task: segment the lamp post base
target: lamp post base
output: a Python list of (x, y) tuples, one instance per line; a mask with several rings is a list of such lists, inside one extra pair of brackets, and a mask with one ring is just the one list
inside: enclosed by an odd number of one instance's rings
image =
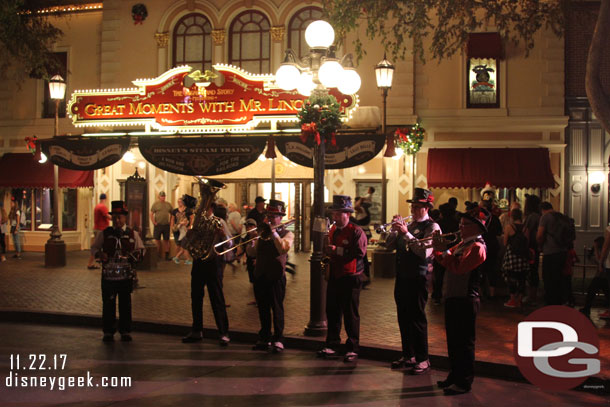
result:
[[(326, 307), (326, 282), (323, 275), (321, 267), (321, 261), (323, 257), (322, 253), (314, 251), (310, 259), (310, 320), (304, 330), (304, 335), (311, 337), (320, 337), (325, 336), (327, 332)], [(314, 232), (316, 235), (320, 232)]]
[(51, 240), (51, 239), (46, 242), (45, 247), (45, 267), (51, 268), (64, 267), (66, 266), (66, 243), (62, 240)]

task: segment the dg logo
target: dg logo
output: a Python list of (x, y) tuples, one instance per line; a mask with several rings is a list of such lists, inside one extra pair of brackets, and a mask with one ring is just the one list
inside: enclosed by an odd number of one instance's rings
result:
[(583, 314), (571, 308), (563, 306), (547, 306), (534, 312), (518, 324), (518, 328), (514, 343), (514, 355), (518, 368), (525, 378), (533, 384), (545, 390), (557, 391), (571, 389), (580, 385), (590, 376), (600, 373), (601, 367), (599, 357), (599, 338), (595, 327)]

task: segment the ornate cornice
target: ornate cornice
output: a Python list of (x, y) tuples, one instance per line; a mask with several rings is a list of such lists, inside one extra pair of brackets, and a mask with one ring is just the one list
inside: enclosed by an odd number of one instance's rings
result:
[(272, 40), (276, 42), (280, 42), (284, 40), (285, 31), (286, 31), (284, 26), (275, 26), (270, 29)]
[(157, 43), (157, 47), (160, 48), (165, 48), (168, 46), (169, 34), (168, 32), (165, 32), (161, 33), (155, 33), (155, 39)]
[(226, 33), (226, 29), (215, 29), (211, 32), (214, 42), (215, 45), (223, 45), (225, 40)]

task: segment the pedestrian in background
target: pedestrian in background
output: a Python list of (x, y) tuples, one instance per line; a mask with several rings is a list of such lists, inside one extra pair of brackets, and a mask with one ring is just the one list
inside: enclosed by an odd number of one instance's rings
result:
[(535, 304), (537, 301), (537, 295), (539, 284), (540, 247), (538, 245), (536, 237), (539, 225), (541, 214), (540, 206), (541, 202), (539, 196), (526, 194), (524, 209), (524, 214), (525, 218), (524, 225), (528, 238), (529, 246), (532, 258), (528, 275), (527, 280), (529, 287), (527, 295), (527, 302), (524, 297), (523, 301), (531, 305)]
[(188, 265), (192, 264), (192, 260), (190, 260), (188, 252), (183, 246), (183, 240), (191, 223), (193, 213), (191, 209), (187, 207), (184, 201), (185, 197), (194, 198), (187, 195), (178, 199), (178, 207), (172, 210), (172, 214), (170, 224), (170, 229), (172, 230), (177, 251), (173, 259), (174, 263), (180, 264), (182, 254), (186, 256), (185, 264)]
[(166, 258), (165, 260), (170, 261), (171, 259), (169, 251), (170, 247), (169, 245), (170, 233), (170, 222), (172, 207), (170, 203), (166, 202), (166, 192), (161, 191), (158, 196), (158, 200), (151, 206), (150, 219), (154, 226), (153, 236), (156, 243), (160, 259)]
[(8, 215), (9, 224), (11, 237), (12, 237), (15, 251), (13, 258), (21, 259), (21, 255), (22, 251), (20, 235), (21, 219), (21, 212), (17, 206), (17, 202), (13, 196), (11, 199), (11, 208)]
[(546, 201), (541, 203), (542, 216), (540, 220), (536, 238), (539, 245), (542, 249), (543, 257), (542, 273), (545, 292), (545, 301), (546, 305), (563, 305), (563, 287), (564, 282), (563, 273), (569, 248), (561, 243), (561, 233), (562, 227), (558, 216), (555, 216), (552, 204)]
[(4, 208), (4, 203), (0, 201), (0, 261), (6, 261), (6, 237), (8, 233), (9, 228), (8, 227), (8, 216), (6, 211)]
[[(102, 233), (110, 224), (111, 217), (109, 214), (108, 208), (106, 205), (106, 201), (107, 197), (105, 193), (101, 193), (99, 197), (99, 203), (95, 206), (94, 211), (94, 242), (98, 235), (98, 234)], [(88, 261), (87, 268), (90, 269), (95, 269), (100, 268), (95, 265), (95, 255), (97, 250), (92, 247), (90, 256)]]

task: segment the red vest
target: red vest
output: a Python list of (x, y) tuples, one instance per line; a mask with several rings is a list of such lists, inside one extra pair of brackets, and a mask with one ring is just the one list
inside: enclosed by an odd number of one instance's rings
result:
[(331, 278), (339, 278), (348, 275), (352, 275), (357, 273), (357, 259), (353, 257), (354, 253), (350, 253), (355, 249), (355, 237), (356, 226), (349, 222), (337, 235), (336, 232), (336, 225), (333, 225), (329, 233), (329, 244), (336, 246), (339, 252), (343, 251), (343, 255), (333, 254), (330, 255), (330, 266)]

